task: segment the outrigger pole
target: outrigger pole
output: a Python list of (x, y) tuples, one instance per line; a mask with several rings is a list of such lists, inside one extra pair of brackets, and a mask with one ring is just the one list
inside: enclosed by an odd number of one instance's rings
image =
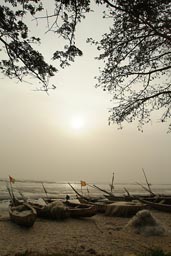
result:
[(144, 186), (140, 183), (137, 182), (137, 184), (141, 186), (142, 188), (148, 192), (153, 196), (155, 196), (155, 194), (150, 190)]
[(88, 198), (79, 193), (70, 183), (68, 183), (69, 185), (74, 191), (78, 196), (86, 200), (88, 200)]
[(147, 177), (143, 168), (142, 169), (143, 173), (148, 187), (148, 191), (146, 188), (146, 190), (152, 194), (153, 196), (154, 194), (152, 191), (150, 186), (152, 185), (148, 182), (148, 181)]
[(111, 196), (114, 196), (113, 193), (107, 191), (103, 189), (102, 189), (99, 187), (95, 185), (92, 186), (103, 192)]
[(41, 183), (44, 191), (47, 199), (50, 199), (48, 198), (48, 194), (47, 190), (46, 190), (44, 185), (43, 182)]

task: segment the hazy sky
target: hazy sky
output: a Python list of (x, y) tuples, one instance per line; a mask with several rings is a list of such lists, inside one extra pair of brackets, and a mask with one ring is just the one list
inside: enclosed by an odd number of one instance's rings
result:
[[(95, 90), (95, 83), (94, 76), (98, 74), (98, 62), (93, 59), (97, 54), (95, 49), (85, 43), (87, 36), (93, 36), (93, 33), (97, 39), (107, 27), (98, 16), (91, 14), (87, 20), (78, 28), (78, 42), (84, 51), (84, 56), (76, 59), (76, 62), (70, 67), (58, 73), (52, 81), (57, 87), (55, 91), (50, 91), (48, 95), (42, 92), (33, 91), (35, 82), (33, 79), (29, 81), (32, 85), (23, 82), (22, 84), (4, 77), (0, 73), (0, 84), (1, 88), (0, 99), (0, 124), (1, 128), (0, 137), (0, 177), (7, 178), (9, 174), (17, 179), (30, 179), (56, 181), (64, 181), (85, 180), (89, 182), (110, 181), (114, 170), (116, 182), (129, 182), (144, 181), (142, 170), (143, 167), (151, 183), (170, 183), (171, 157), (171, 134), (167, 134), (168, 124), (160, 124), (156, 115), (154, 122), (144, 127), (144, 133), (139, 132), (135, 124), (125, 125), (123, 130), (119, 130), (116, 125), (108, 126), (108, 110), (112, 105), (110, 101), (111, 96), (104, 93), (100, 88)], [(53, 54), (49, 51), (57, 46), (58, 44), (54, 35), (43, 35), (43, 44), (40, 49), (48, 59)], [(41, 34), (41, 25), (37, 29), (34, 22), (34, 35)]]

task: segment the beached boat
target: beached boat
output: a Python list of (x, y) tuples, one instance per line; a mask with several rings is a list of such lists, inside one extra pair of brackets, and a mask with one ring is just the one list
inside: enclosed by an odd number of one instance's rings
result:
[(108, 201), (99, 201), (93, 202), (85, 199), (81, 197), (77, 196), (77, 198), (81, 204), (87, 204), (95, 206), (97, 210), (97, 212), (102, 213), (104, 213), (106, 210), (107, 205), (111, 203), (111, 202), (107, 200)]
[(17, 206), (9, 206), (9, 213), (11, 220), (17, 224), (22, 226), (29, 227), (33, 226), (33, 225), (35, 221), (37, 216), (36, 211), (32, 206), (26, 203), (23, 203)]
[(46, 203), (42, 205), (43, 204), (35, 203), (31, 203), (32, 207), (33, 206), (37, 213), (37, 216), (41, 218), (51, 219), (58, 220), (62, 220), (68, 217), (69, 217), (69, 212), (68, 214), (67, 208), (60, 200), (56, 200), (50, 203)]
[(133, 197), (131, 196), (124, 195), (118, 196), (120, 195), (113, 195), (115, 194), (112, 195), (104, 194), (104, 197), (110, 201), (116, 202), (119, 201), (132, 201), (133, 199)]
[(149, 202), (158, 203), (167, 204), (171, 204), (171, 197), (166, 195), (157, 195), (154, 197), (148, 197), (134, 196), (134, 199), (139, 200), (144, 200)]
[(139, 201), (145, 204), (149, 207), (160, 211), (167, 212), (171, 212), (171, 204), (162, 203), (165, 201), (161, 202), (163, 201), (158, 202), (154, 202), (149, 200), (141, 199), (139, 199)]
[(153, 193), (152, 192), (147, 194), (130, 194), (128, 190), (125, 188), (124, 188), (127, 194), (120, 195), (116, 195), (108, 191), (101, 188), (96, 185), (93, 185), (94, 188), (96, 188), (102, 192), (106, 194), (103, 194), (105, 198), (112, 202), (119, 202), (117, 201), (122, 202), (120, 201), (130, 202), (134, 200), (135, 200), (135, 198), (149, 199), (153, 200), (153, 198), (155, 198), (159, 195), (156, 195)]
[(124, 217), (129, 217), (134, 216), (137, 212), (141, 210), (146, 209), (146, 204), (135, 201), (129, 202), (119, 201), (121, 202), (115, 202), (109, 205), (107, 205), (105, 213), (106, 216)]
[(37, 203), (32, 204), (32, 205), (35, 209), (37, 212), (37, 216), (43, 218), (54, 219), (58, 220), (63, 219), (69, 217), (78, 218), (85, 217), (89, 217), (93, 216), (97, 213), (97, 209), (95, 206), (88, 204), (84, 204), (76, 203), (69, 201), (63, 201), (57, 200), (55, 201), (54, 201), (45, 205), (35, 204)]
[(64, 201), (66, 202), (63, 202), (66, 207), (70, 217), (77, 218), (86, 217), (90, 217), (94, 216), (97, 212), (97, 207), (95, 205), (87, 204), (77, 203), (69, 201)]
[(31, 203), (33, 202), (30, 203), (35, 210), (36, 210), (37, 216), (37, 217), (48, 218), (48, 214), (46, 210), (45, 209), (44, 205), (42, 205), (38, 203)]

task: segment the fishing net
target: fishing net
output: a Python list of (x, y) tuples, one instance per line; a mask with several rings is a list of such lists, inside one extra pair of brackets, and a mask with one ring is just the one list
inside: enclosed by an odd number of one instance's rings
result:
[(49, 205), (44, 206), (43, 211), (46, 216), (53, 219), (59, 220), (67, 218), (69, 215), (67, 208), (64, 206), (62, 202), (58, 201), (54, 201), (54, 202), (47, 204)]
[(138, 233), (142, 234), (146, 236), (151, 236), (155, 235), (157, 236), (162, 235), (165, 233), (165, 229), (157, 219), (153, 216), (149, 210), (143, 210), (138, 212), (137, 213), (131, 220), (130, 220), (126, 226), (126, 228), (130, 228), (134, 229), (135, 232)]

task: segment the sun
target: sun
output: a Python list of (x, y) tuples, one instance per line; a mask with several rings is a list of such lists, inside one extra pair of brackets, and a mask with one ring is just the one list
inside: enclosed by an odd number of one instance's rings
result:
[(83, 117), (79, 116), (76, 116), (72, 118), (71, 121), (71, 126), (73, 130), (79, 130), (83, 129), (85, 125), (85, 121)]

